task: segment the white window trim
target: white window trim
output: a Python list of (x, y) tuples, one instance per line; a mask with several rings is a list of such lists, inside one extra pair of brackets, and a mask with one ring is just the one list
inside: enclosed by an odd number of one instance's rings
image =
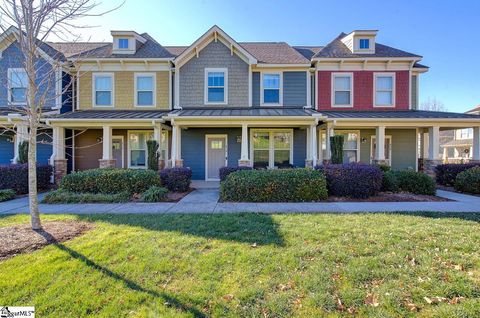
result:
[[(27, 99), (28, 97), (26, 95), (26, 101), (24, 102), (12, 102), (11, 99), (12, 99), (11, 92), (11, 82), (12, 74), (15, 72), (22, 72), (26, 73), (25, 69), (23, 68), (8, 68), (7, 74), (8, 72), (7, 83), (7, 101), (9, 105), (27, 105)], [(28, 92), (29, 85), (27, 82), (27, 86), (26, 88)], [(27, 75), (27, 79), (28, 81), (28, 77)]]
[[(384, 108), (395, 108), (396, 100), (395, 101), (396, 87), (396, 74), (393, 72), (384, 72), (382, 73), (374, 73), (374, 78), (373, 93), (374, 103), (373, 107)], [(378, 105), (376, 96), (377, 90), (377, 77), (392, 77), (392, 105)]]
[[(122, 162), (121, 167), (123, 168), (125, 167), (124, 158), (124, 141), (125, 143), (124, 136), (122, 135), (112, 135), (112, 146), (113, 144), (113, 139), (116, 139), (121, 140), (121, 144), (122, 158)], [(112, 150), (112, 155), (113, 153), (113, 148)]]
[[(333, 72), (331, 75), (331, 107), (334, 108), (353, 108), (354, 102), (354, 74), (351, 72)], [(347, 76), (351, 77), (350, 78), (350, 104), (343, 104), (339, 105), (335, 104), (335, 78), (338, 77), (345, 77)]]
[[(92, 73), (92, 106), (96, 108), (112, 108), (114, 107), (115, 95), (115, 84), (114, 73), (112, 72), (94, 72), (96, 73)], [(112, 85), (111, 90), (111, 101), (110, 105), (97, 105), (96, 102), (96, 96), (95, 81), (96, 77), (103, 77), (106, 76), (110, 76), (111, 78)]]
[[(390, 167), (392, 164), (392, 150), (393, 146), (392, 135), (385, 135), (385, 142), (388, 142), (388, 140), (390, 144), (389, 151), (389, 158), (391, 159), (385, 159), (385, 160), (388, 164)], [(371, 135), (370, 150), (370, 163), (373, 163), (373, 161), (375, 158), (375, 153), (374, 155), (373, 150), (374, 140), (376, 144), (376, 135)], [(385, 158), (387, 157), (386, 155)]]
[[(272, 72), (266, 71), (264, 72), (260, 72), (260, 106), (282, 106), (283, 104), (283, 72), (279, 71), (280, 72)], [(280, 82), (279, 89), (279, 102), (277, 103), (265, 103), (264, 100), (264, 85), (263, 87), (264, 79), (264, 75), (279, 75)]]
[[(207, 105), (227, 105), (228, 103), (228, 68), (205, 68), (204, 75), (204, 104)], [(224, 101), (222, 102), (209, 102), (208, 99), (208, 73), (210, 72), (223, 72), (224, 74)]]
[(254, 161), (254, 153), (253, 134), (257, 132), (269, 132), (269, 162), (268, 169), (275, 169), (274, 162), (274, 142), (273, 133), (278, 132), (286, 132), (290, 133), (290, 153), (289, 164), (293, 164), (293, 151), (294, 147), (293, 144), (294, 142), (293, 129), (250, 129), (250, 143), (249, 141), (250, 148), (250, 156), (253, 167)]
[(211, 138), (224, 138), (225, 142), (225, 166), (228, 166), (228, 135), (226, 134), (206, 134), (205, 137), (205, 180), (208, 181), (218, 181), (221, 179), (209, 178), (208, 177), (208, 139)]
[[(156, 73), (154, 72), (146, 72), (144, 73), (134, 73), (134, 94), (135, 92), (134, 101), (134, 105), (135, 107), (144, 108), (154, 108), (157, 106), (156, 103)], [(151, 105), (138, 105), (138, 97), (137, 78), (139, 77), (152, 77), (153, 79), (153, 89), (152, 91), (153, 95), (152, 100), (153, 104)]]
[(357, 152), (357, 161), (355, 162), (358, 162), (362, 161), (360, 159), (361, 152), (360, 154), (361, 148), (361, 139), (360, 130), (334, 130), (334, 135), (341, 134), (356, 133), (357, 135), (357, 149), (349, 149), (343, 148), (343, 150), (350, 150), (348, 151), (356, 150)]
[[(148, 148), (146, 145), (146, 163), (145, 167), (133, 166), (131, 164), (131, 150), (132, 150), (130, 146), (130, 135), (136, 133), (142, 133), (153, 134), (153, 130), (129, 130), (127, 133), (127, 154), (128, 168), (131, 169), (148, 169)], [(151, 139), (147, 139), (147, 141), (149, 140)], [(139, 149), (142, 150), (144, 149)]]

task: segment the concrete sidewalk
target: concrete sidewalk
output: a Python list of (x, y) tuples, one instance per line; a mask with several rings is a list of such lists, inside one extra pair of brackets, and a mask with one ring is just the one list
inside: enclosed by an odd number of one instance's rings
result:
[[(206, 188), (193, 191), (177, 203), (129, 203), (107, 204), (58, 204), (52, 205), (40, 204), (40, 213), (53, 214), (129, 213), (232, 213), (245, 212), (268, 213), (317, 213), (326, 212), (341, 213), (364, 212), (390, 212), (403, 211), (407, 212), (420, 211), (459, 212), (480, 212), (480, 197), (461, 194), (441, 190), (437, 190), (437, 195), (456, 201), (440, 202), (337, 202), (301, 203), (218, 203), (219, 190)], [(22, 198), (0, 203), (0, 214), (7, 214), (28, 213), (28, 198)]]

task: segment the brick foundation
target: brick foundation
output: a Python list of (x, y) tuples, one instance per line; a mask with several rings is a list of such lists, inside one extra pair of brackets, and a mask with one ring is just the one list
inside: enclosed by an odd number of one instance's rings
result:
[(103, 159), (99, 159), (99, 167), (102, 168), (114, 168), (116, 165), (116, 159), (106, 159), (108, 160)]
[(386, 160), (372, 160), (372, 164), (381, 165), (388, 165), (388, 161)]
[(313, 168), (313, 160), (309, 159), (306, 159), (305, 162), (305, 167), (309, 168)]
[(158, 162), (158, 169), (159, 171), (165, 169), (166, 165), (166, 161), (163, 159), (159, 159)]
[(241, 167), (250, 167), (251, 165), (251, 164), (250, 160), (240, 160), (242, 159), (238, 160), (238, 166)]
[(54, 180), (55, 184), (58, 184), (61, 180), (67, 173), (67, 160), (65, 159), (60, 159), (58, 160), (54, 160)]
[(175, 161), (175, 167), (183, 167), (183, 159), (178, 159), (176, 160)]
[(430, 176), (434, 178), (436, 177), (436, 174), (435, 169), (437, 165), (442, 164), (442, 160), (431, 160), (425, 159), (424, 162), (424, 168), (423, 172)]

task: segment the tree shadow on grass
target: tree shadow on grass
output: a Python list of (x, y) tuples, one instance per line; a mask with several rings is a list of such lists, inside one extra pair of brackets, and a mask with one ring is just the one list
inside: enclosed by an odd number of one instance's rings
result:
[(455, 218), (464, 220), (469, 221), (474, 221), (478, 223), (480, 222), (480, 213), (476, 212), (432, 212), (426, 211), (408, 212), (404, 212), (400, 211), (398, 212), (385, 212), (388, 214), (399, 215), (414, 216), (421, 217), (425, 217), (437, 219), (444, 218)]
[(242, 213), (240, 214), (112, 214), (108, 215), (104, 214), (78, 215), (79, 219), (92, 222), (99, 221), (117, 225), (124, 225), (140, 227), (148, 230), (161, 231), (169, 231), (209, 238), (225, 240), (251, 244), (255, 243), (259, 245), (271, 245), (284, 246), (284, 240), (282, 236), (279, 232), (279, 226), (270, 215), (251, 213)]
[(181, 301), (177, 298), (167, 293), (150, 290), (145, 288), (131, 280), (128, 279), (119, 274), (114, 272), (103, 266), (96, 263), (80, 253), (56, 241), (56, 239), (49, 233), (43, 230), (42, 229), (36, 232), (41, 235), (54, 246), (70, 255), (72, 257), (82, 262), (86, 265), (105, 274), (114, 279), (123, 283), (128, 288), (134, 291), (145, 293), (155, 298), (161, 298), (168, 307), (173, 307), (181, 311), (192, 314), (195, 317), (206, 317), (206, 315), (198, 309)]

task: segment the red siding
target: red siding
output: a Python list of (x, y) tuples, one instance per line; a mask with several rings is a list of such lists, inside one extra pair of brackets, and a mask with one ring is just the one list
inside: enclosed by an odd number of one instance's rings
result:
[(383, 108), (377, 107), (373, 107), (373, 99), (374, 85), (373, 80), (375, 71), (340, 71), (354, 74), (353, 85), (353, 95), (354, 108), (339, 108), (331, 107), (331, 73), (340, 73), (337, 71), (318, 71), (318, 110), (325, 110), (390, 110), (395, 109), (402, 110), (409, 109), (409, 71), (389, 71), (389, 73), (395, 73), (396, 85), (395, 108), (389, 107)]

